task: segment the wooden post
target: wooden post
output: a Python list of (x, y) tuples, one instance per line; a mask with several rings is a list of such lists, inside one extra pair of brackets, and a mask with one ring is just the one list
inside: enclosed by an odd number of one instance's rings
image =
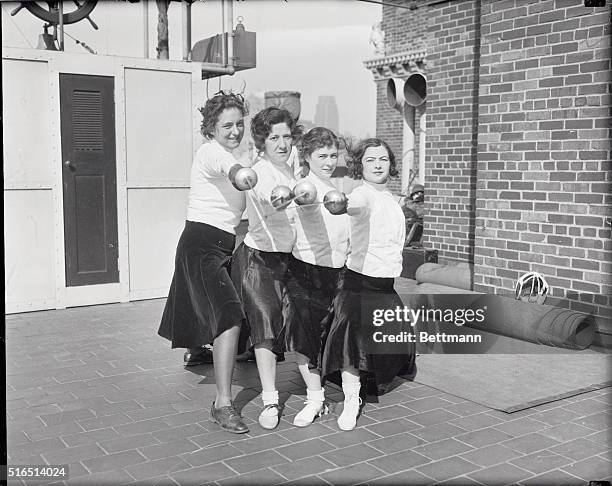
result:
[(168, 22), (168, 14), (169, 0), (156, 0), (158, 11), (158, 24), (157, 28), (158, 32), (157, 59), (169, 59)]

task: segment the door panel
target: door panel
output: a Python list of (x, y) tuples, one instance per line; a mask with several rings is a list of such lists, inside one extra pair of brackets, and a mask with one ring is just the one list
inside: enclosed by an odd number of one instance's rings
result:
[(66, 263), (66, 286), (79, 286), (119, 282), (117, 240), (116, 164), (114, 110), (114, 81), (112, 77), (60, 74), (61, 119), (64, 201), (64, 216)]

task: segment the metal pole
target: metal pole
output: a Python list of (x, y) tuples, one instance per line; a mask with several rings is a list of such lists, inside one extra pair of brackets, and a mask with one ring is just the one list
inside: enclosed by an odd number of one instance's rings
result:
[(64, 51), (64, 34), (63, 11), (63, 1), (59, 1), (58, 4), (58, 11), (59, 21), (58, 25), (59, 29), (59, 49), (60, 51)]
[(183, 43), (183, 60), (188, 61), (190, 57), (191, 45), (191, 4), (189, 0), (182, 0), (182, 19), (183, 27), (182, 25), (183, 33), (182, 31)]
[(149, 58), (149, 2), (144, 0), (142, 9), (143, 19), (143, 50), (144, 58)]
[(227, 61), (226, 65), (229, 67), (234, 67), (234, 50), (233, 48), (234, 44), (233, 21), (233, 3), (231, 0), (227, 2), (228, 6), (227, 19), (227, 29), (228, 34), (227, 39)]
[(221, 11), (222, 29), (221, 46), (222, 54), (221, 58), (222, 60), (222, 64), (227, 67), (228, 65), (228, 60), (226, 38), (226, 23), (225, 18), (226, 4), (227, 0), (221, 0)]

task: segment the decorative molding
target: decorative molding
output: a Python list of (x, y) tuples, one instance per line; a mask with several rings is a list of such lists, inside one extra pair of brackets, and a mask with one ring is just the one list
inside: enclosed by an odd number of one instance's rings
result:
[(409, 75), (410, 73), (423, 71), (426, 63), (426, 51), (413, 51), (395, 54), (364, 61), (364, 66), (372, 72), (375, 80), (381, 80), (393, 77), (401, 77)]

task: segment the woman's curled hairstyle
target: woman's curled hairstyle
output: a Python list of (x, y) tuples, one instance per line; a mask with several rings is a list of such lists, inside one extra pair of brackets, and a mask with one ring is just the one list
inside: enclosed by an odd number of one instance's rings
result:
[(308, 167), (309, 165), (306, 159), (312, 155), (312, 153), (319, 149), (329, 147), (340, 148), (340, 143), (338, 137), (330, 130), (324, 127), (314, 127), (303, 135), (298, 145), (300, 161), (304, 166)]
[(266, 139), (272, 131), (272, 126), (281, 123), (285, 123), (288, 127), (294, 140), (298, 140), (303, 131), (302, 125), (298, 125), (289, 111), (275, 107), (268, 107), (257, 113), (251, 120), (251, 133), (255, 147), (260, 152), (264, 150)]
[(242, 95), (229, 92), (220, 91), (211, 98), (206, 101), (205, 106), (198, 109), (203, 117), (201, 125), (201, 134), (207, 139), (212, 139), (215, 127), (220, 115), (225, 109), (236, 108), (245, 116), (248, 114), (247, 104)]
[(359, 142), (355, 145), (347, 144), (348, 157), (347, 164), (349, 176), (355, 179), (363, 179), (363, 167), (362, 160), (367, 149), (371, 147), (384, 147), (388, 153), (390, 164), (389, 171), (389, 175), (393, 177), (398, 175), (396, 164), (395, 156), (388, 143), (381, 139), (377, 138), (369, 138)]

